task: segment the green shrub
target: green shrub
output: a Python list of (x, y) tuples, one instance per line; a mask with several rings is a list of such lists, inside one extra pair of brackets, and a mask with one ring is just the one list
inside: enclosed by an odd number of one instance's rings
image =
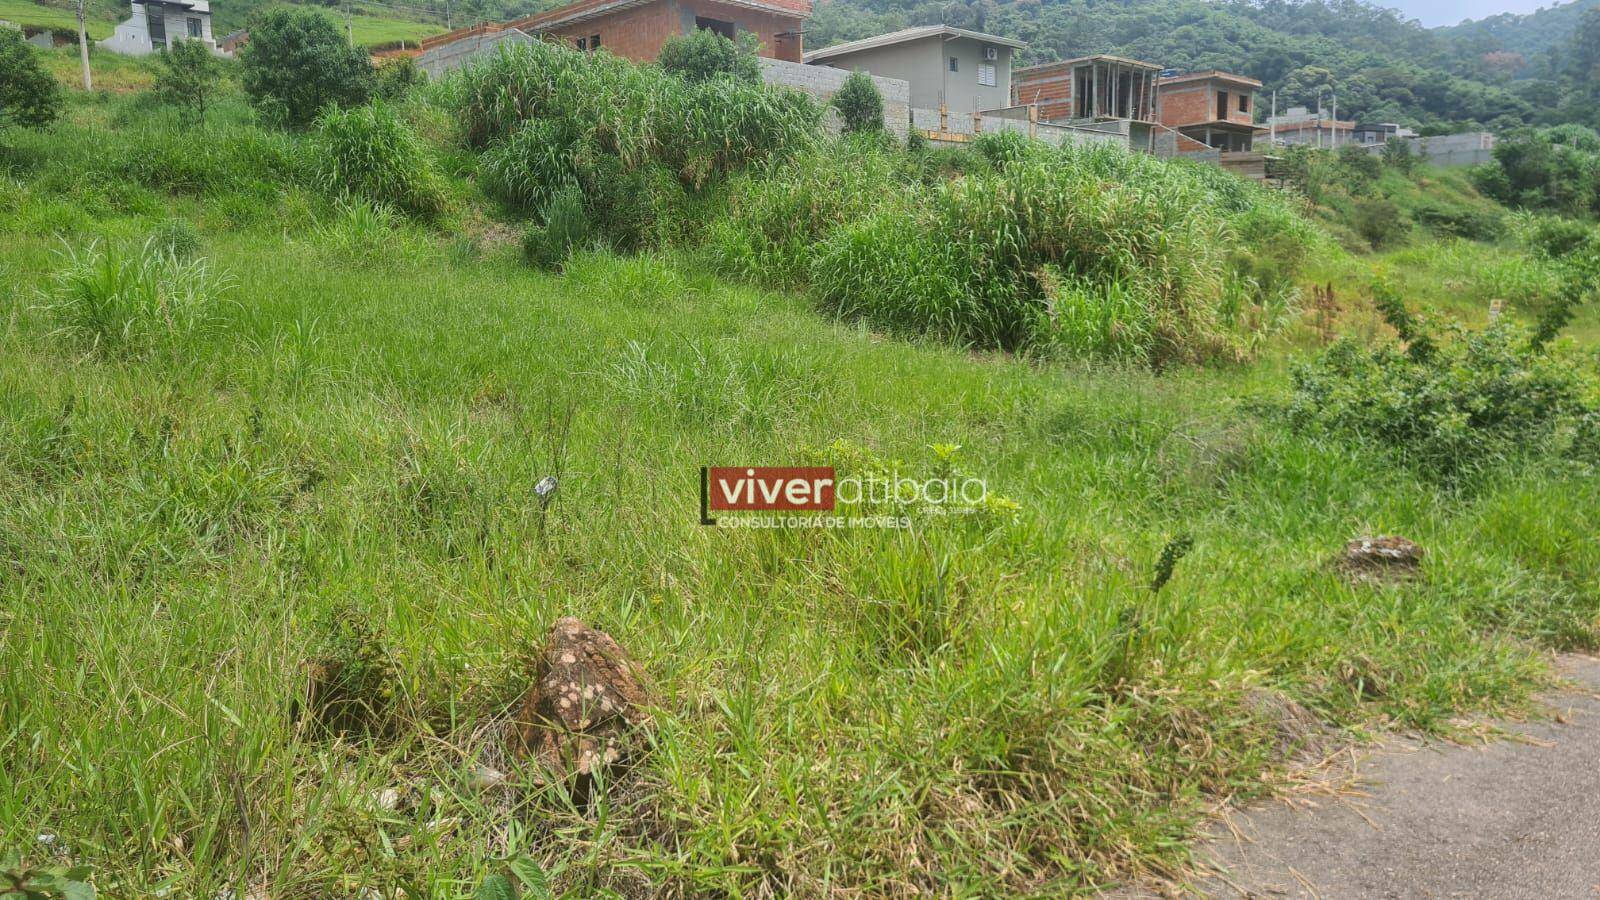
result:
[(1483, 241), (1493, 240), (1500, 233), (1503, 217), (1491, 211), (1430, 200), (1424, 200), (1412, 207), (1411, 213), (1417, 222), (1437, 234)]
[(1597, 413), (1591, 399), (1593, 388), (1577, 368), (1551, 356), (1546, 346), (1554, 330), (1543, 325), (1531, 333), (1504, 318), (1483, 331), (1439, 333), (1409, 311), (1392, 291), (1380, 283), (1373, 288), (1376, 305), (1401, 339), (1369, 349), (1349, 340), (1336, 344), (1311, 363), (1295, 369), (1292, 393), (1284, 410), (1289, 423), (1299, 432), (1347, 439), (1377, 447), (1428, 477), (1459, 484), (1512, 460), (1554, 453), (1570, 455), (1585, 452), (1585, 436)]
[(343, 110), (329, 107), (316, 120), (314, 143), (321, 187), (332, 193), (351, 192), (426, 219), (437, 215), (444, 205), (442, 180), (435, 169), (425, 145), (406, 122), (387, 103), (376, 101), (369, 105)]
[(1380, 250), (1401, 243), (1407, 235), (1408, 229), (1407, 224), (1398, 206), (1391, 200), (1379, 197), (1356, 198), (1352, 203), (1352, 217), (1355, 230), (1374, 250)]
[(172, 348), (214, 326), (222, 297), (232, 285), (232, 279), (214, 274), (204, 260), (184, 260), (152, 241), (134, 252), (93, 243), (81, 250), (69, 249), (51, 287), (47, 307), (59, 323), (61, 332), (100, 351), (126, 355), (137, 355)]
[(61, 89), (56, 81), (42, 66), (32, 47), (25, 43), (21, 31), (0, 27), (0, 127), (11, 125), (39, 128), (53, 122), (59, 114), (62, 102)]
[(155, 78), (155, 91), (164, 101), (179, 108), (187, 121), (204, 124), (207, 110), (213, 102), (220, 75), (221, 62), (198, 40), (181, 40), (173, 43), (160, 55), (161, 66)]
[(883, 105), (882, 96), (868, 74), (859, 70), (851, 73), (837, 92), (832, 96), (831, 103), (839, 112), (845, 133), (881, 130), (883, 126)]
[(709, 30), (698, 29), (689, 34), (672, 36), (665, 41), (657, 58), (657, 63), (665, 71), (691, 81), (703, 81), (722, 76), (728, 76), (753, 84), (761, 83), (761, 72), (758, 57), (759, 45), (754, 35), (748, 32), (741, 32), (737, 42)]
[(313, 8), (274, 6), (254, 14), (250, 21), (250, 40), (240, 52), (242, 85), (252, 101), (270, 119), (292, 127), (308, 126), (327, 106), (357, 106), (366, 102), (376, 87), (371, 62), (366, 52), (350, 45), (341, 30), (327, 14)]

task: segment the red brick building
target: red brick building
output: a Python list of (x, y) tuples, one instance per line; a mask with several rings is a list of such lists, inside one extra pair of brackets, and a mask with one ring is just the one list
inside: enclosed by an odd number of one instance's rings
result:
[(1183, 136), (1212, 148), (1228, 151), (1248, 151), (1253, 149), (1254, 135), (1267, 129), (1254, 125), (1255, 96), (1261, 87), (1261, 81), (1216, 70), (1161, 79), (1159, 87), (1159, 123), (1176, 130)]
[(1012, 77), (1014, 103), (1018, 105), (1037, 106), (1040, 120), (1050, 122), (1077, 120), (1125, 119), (1140, 122), (1155, 122), (1157, 105), (1156, 88), (1161, 68), (1154, 64), (1114, 56), (1100, 55), (1032, 66), (1014, 71)]
[(574, 3), (505, 23), (481, 25), (424, 40), (425, 50), (513, 29), (529, 36), (545, 36), (565, 41), (582, 50), (602, 49), (637, 62), (653, 61), (669, 36), (692, 33), (696, 29), (711, 30), (732, 39), (745, 32), (754, 34), (761, 44), (761, 55), (797, 63), (803, 61), (802, 25), (813, 9), (810, 0), (580, 0)]

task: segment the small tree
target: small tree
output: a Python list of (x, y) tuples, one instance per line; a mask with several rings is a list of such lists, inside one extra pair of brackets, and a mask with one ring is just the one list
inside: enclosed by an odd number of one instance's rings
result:
[(254, 16), (250, 28), (250, 40), (241, 51), (242, 83), (253, 103), (270, 116), (292, 127), (305, 127), (326, 105), (349, 106), (364, 104), (375, 88), (373, 68), (366, 53), (350, 45), (333, 20), (321, 11), (304, 7), (272, 7)]
[(162, 65), (155, 78), (155, 90), (164, 101), (180, 108), (186, 120), (204, 125), (207, 108), (211, 104), (220, 74), (220, 63), (200, 40), (180, 40), (170, 44), (162, 56)]
[(1405, 140), (1395, 137), (1390, 137), (1386, 142), (1381, 152), (1381, 158), (1384, 165), (1409, 176), (1413, 172), (1417, 160), (1410, 146)]
[(845, 132), (856, 132), (878, 130), (883, 126), (883, 101), (880, 93), (867, 73), (860, 71), (854, 71), (832, 98), (832, 105), (839, 110)]
[(21, 32), (0, 27), (0, 126), (17, 125), (28, 127), (42, 127), (54, 121), (59, 114), (62, 100), (60, 86), (43, 68), (33, 50), (23, 39)]
[(658, 58), (659, 65), (665, 70), (690, 81), (703, 81), (722, 75), (729, 75), (750, 83), (761, 83), (761, 71), (757, 56), (759, 45), (754, 35), (746, 31), (740, 34), (737, 42), (711, 31), (702, 29), (689, 34), (671, 37), (664, 44)]

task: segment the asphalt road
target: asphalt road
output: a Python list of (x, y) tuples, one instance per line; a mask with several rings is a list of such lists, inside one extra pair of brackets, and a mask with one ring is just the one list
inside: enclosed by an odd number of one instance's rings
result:
[(1241, 834), (1224, 829), (1200, 851), (1224, 874), (1199, 882), (1194, 893), (1219, 897), (1409, 898), (1600, 898), (1600, 698), (1600, 660), (1570, 656), (1563, 660), (1564, 675), (1589, 689), (1547, 697), (1558, 721), (1505, 725), (1534, 741), (1499, 740), (1482, 747), (1395, 742), (1366, 757), (1359, 769), (1362, 797), (1320, 800), (1315, 809), (1298, 809), (1280, 802), (1234, 812), (1229, 818)]

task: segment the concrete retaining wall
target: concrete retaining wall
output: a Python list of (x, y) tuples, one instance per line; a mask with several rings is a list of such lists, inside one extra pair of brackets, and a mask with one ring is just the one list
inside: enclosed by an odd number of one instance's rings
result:
[[(760, 61), (763, 79), (767, 84), (783, 86), (806, 93), (826, 104), (843, 85), (852, 72), (832, 67), (807, 65), (762, 57)], [(908, 135), (910, 86), (906, 80), (871, 76), (873, 82), (883, 99), (885, 129), (899, 141), (904, 142)], [(836, 110), (829, 108), (824, 124), (831, 133), (837, 134), (842, 126)]]
[[(1490, 132), (1467, 132), (1456, 134), (1402, 139), (1410, 146), (1413, 153), (1419, 155), (1427, 164), (1444, 167), (1480, 165), (1492, 161), (1496, 137)], [(1384, 144), (1368, 144), (1369, 151), (1376, 154), (1383, 151)]]

